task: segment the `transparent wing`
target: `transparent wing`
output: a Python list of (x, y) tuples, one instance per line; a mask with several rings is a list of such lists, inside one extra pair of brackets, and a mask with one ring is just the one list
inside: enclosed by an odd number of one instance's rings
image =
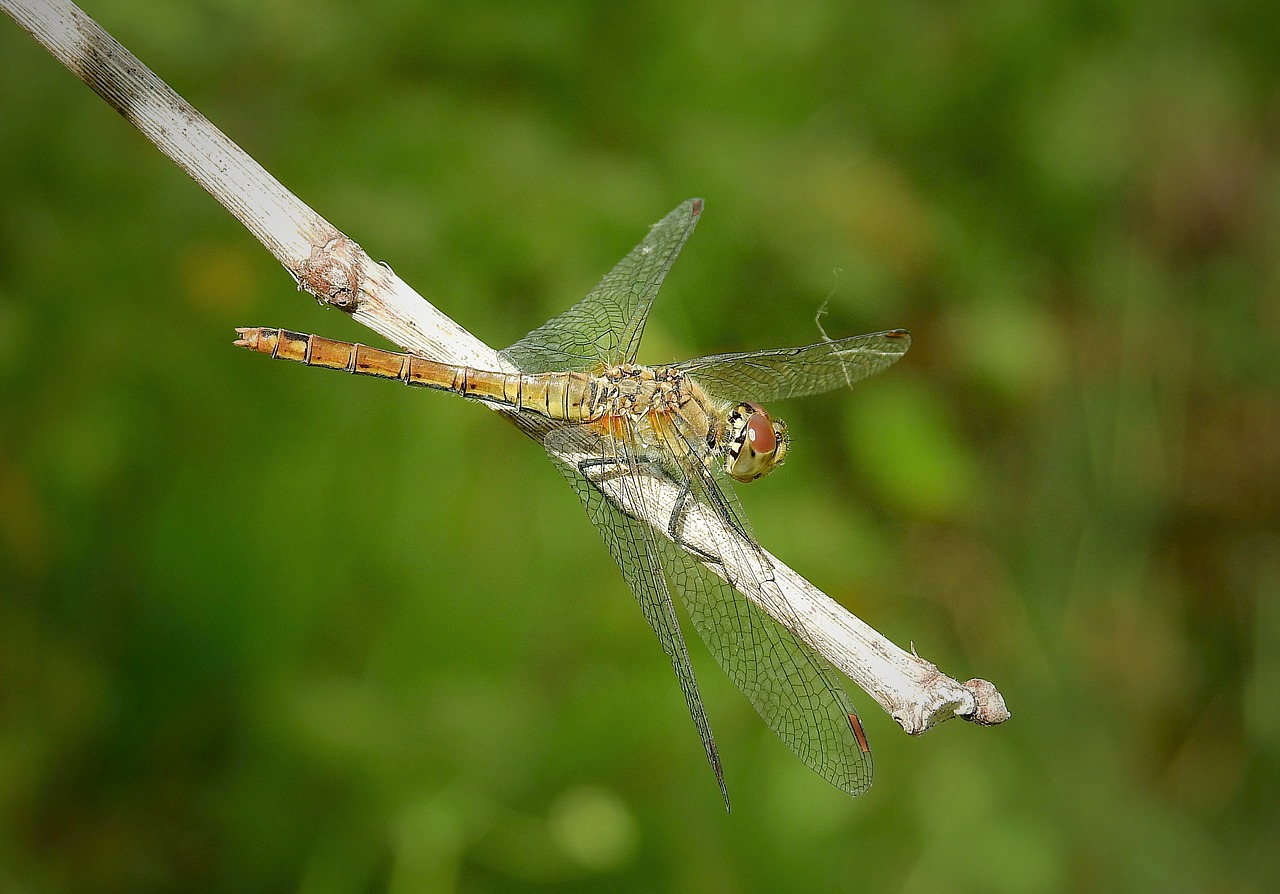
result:
[[(871, 754), (856, 711), (835, 670), (802, 641), (691, 555), (668, 539), (660, 537), (660, 548), (672, 571), (673, 585), (683, 598), (692, 623), (721, 667), (770, 727), (801, 760), (829, 782), (854, 797), (870, 788), (873, 770)], [(729, 534), (713, 537), (719, 557), (730, 560), (727, 567), (746, 568), (754, 578), (749, 587), (764, 597), (793, 630), (804, 631), (803, 621), (792, 611), (772, 574), (771, 567), (750, 532), (732, 491), (722, 487), (706, 466), (689, 464), (689, 497), (724, 520)]]
[(653, 226), (646, 238), (615, 266), (583, 300), (528, 334), (502, 352), (522, 371), (531, 373), (561, 370), (588, 370), (605, 365), (634, 361), (651, 304), (671, 266), (696, 224), (703, 206), (702, 199), (689, 199)]
[(745, 400), (763, 402), (817, 394), (848, 386), (885, 369), (906, 353), (911, 341), (909, 333), (903, 330), (892, 330), (822, 342), (804, 347), (705, 356), (675, 364), (717, 397), (735, 402)]
[[(676, 615), (659, 556), (658, 537), (653, 528), (622, 511), (582, 473), (590, 465), (592, 474), (614, 477), (623, 488), (625, 502), (643, 506), (643, 490), (634, 477), (634, 464), (625, 443), (600, 436), (583, 425), (551, 430), (545, 442), (551, 458), (578, 495), (590, 519), (600, 533), (672, 664), (728, 810), (729, 801), (720, 760)], [(565, 464), (557, 454), (576, 457), (576, 464)]]

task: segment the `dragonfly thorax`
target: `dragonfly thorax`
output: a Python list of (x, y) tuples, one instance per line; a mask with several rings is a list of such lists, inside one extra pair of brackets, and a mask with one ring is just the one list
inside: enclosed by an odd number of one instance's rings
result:
[(603, 415), (640, 418), (652, 413), (666, 413), (678, 411), (681, 404), (687, 402), (684, 376), (681, 371), (670, 367), (653, 367), (626, 364), (607, 368), (597, 384), (596, 404)]
[(773, 420), (764, 408), (750, 401), (732, 405), (715, 400), (676, 367), (649, 367), (626, 364), (607, 368), (594, 384), (594, 415), (597, 419), (626, 417), (637, 424), (635, 429), (642, 442), (673, 449), (677, 455), (695, 455), (704, 462), (721, 461), (726, 474), (740, 482), (754, 481), (783, 463), (789, 443), (786, 425), (780, 420)]

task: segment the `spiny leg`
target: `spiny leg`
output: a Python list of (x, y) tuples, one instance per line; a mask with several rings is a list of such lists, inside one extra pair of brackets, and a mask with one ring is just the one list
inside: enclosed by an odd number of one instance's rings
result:
[(634, 468), (645, 468), (651, 470), (655, 475), (664, 478), (672, 484), (687, 489), (687, 482), (681, 482), (660, 462), (653, 457), (642, 456), (618, 458), (603, 456), (579, 461), (576, 468), (585, 475), (588, 469), (607, 466), (617, 466), (616, 472), (606, 474), (621, 475)]
[(681, 484), (669, 518), (667, 532), (670, 539), (679, 547), (704, 561), (709, 562), (723, 566), (722, 557), (707, 552), (684, 538), (682, 532), (689, 502), (692, 495), (692, 480), (687, 476)]
[[(598, 475), (598, 480), (627, 474), (631, 469), (642, 467), (652, 470), (679, 489), (667, 526), (668, 537), (681, 548), (705, 561), (722, 565), (720, 557), (704, 550), (683, 538), (680, 531), (688, 502), (692, 494), (691, 480), (687, 475), (680, 479), (662, 463), (650, 457), (641, 456), (627, 459), (603, 457), (581, 460), (577, 465), (578, 472), (591, 479), (588, 470), (611, 466), (615, 467), (612, 471)], [(735, 522), (733, 527), (741, 533)]]
[[(704, 560), (725, 567), (721, 557), (706, 551), (691, 543), (682, 536), (681, 531), (691, 502), (694, 498), (693, 472), (686, 475), (680, 487), (668, 525), (668, 536), (680, 547)], [(745, 541), (750, 542), (752, 538), (741, 524), (737, 516), (728, 505), (716, 482), (712, 479), (703, 481), (701, 490), (706, 496), (708, 503), (723, 522)]]

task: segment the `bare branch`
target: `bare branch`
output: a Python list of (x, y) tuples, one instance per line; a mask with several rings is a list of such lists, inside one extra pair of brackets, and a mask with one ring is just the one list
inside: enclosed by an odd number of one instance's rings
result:
[[(720, 555), (724, 564), (704, 563), (709, 570), (736, 586), (746, 597), (851, 678), (909, 733), (915, 735), (954, 715), (985, 725), (999, 724), (1010, 717), (1003, 700), (993, 684), (978, 679), (962, 684), (941, 673), (935, 665), (899, 648), (772, 555), (763, 553), (772, 574), (761, 574), (749, 566), (759, 558), (754, 550), (724, 550), (718, 545), (741, 535), (724, 529), (722, 518), (698, 502), (686, 502), (680, 538), (705, 555)], [(680, 495), (680, 488), (669, 479), (657, 474), (641, 475), (643, 494), (628, 486), (602, 466), (597, 473), (583, 472), (626, 513), (644, 518), (664, 536)], [(776, 604), (776, 597), (760, 584), (771, 576), (787, 602), (785, 610)], [(589, 457), (570, 455), (561, 458), (578, 468)]]
[[(485, 369), (503, 369), (506, 365), (496, 353), (435, 308), (387, 268), (372, 261), (356, 243), (303, 203), (75, 5), (65, 0), (0, 0), (0, 8), (120, 113), (235, 216), (275, 256), (302, 288), (406, 349), (450, 363)], [(744, 594), (806, 641), (867, 692), (909, 733), (918, 734), (953, 715), (990, 725), (1009, 718), (999, 692), (987, 681), (957, 682), (911, 652), (903, 651), (769, 554), (765, 555), (794, 615), (788, 620), (763, 592)], [(647, 518), (607, 481), (596, 482), (619, 504), (664, 532), (678, 491), (661, 478), (651, 478)], [(683, 532), (694, 545), (716, 542), (706, 531), (721, 522), (710, 512), (692, 513)], [(512, 418), (527, 434), (540, 439), (542, 423), (524, 418)], [(753, 579), (744, 569), (708, 567), (739, 582)]]
[(216, 199), (272, 253), (303, 288), (323, 302), (348, 312), (357, 320), (402, 347), (452, 362), (493, 368), (497, 362), (494, 352), (436, 309), (390, 271), (369, 258), (357, 244), (300, 200), (78, 7), (67, 0), (0, 0), (1, 8), (63, 64), (140, 130), (150, 141)]

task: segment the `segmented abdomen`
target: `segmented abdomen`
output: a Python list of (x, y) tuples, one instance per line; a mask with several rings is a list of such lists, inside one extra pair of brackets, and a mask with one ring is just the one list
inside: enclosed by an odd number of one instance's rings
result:
[(414, 354), (393, 352), (316, 335), (271, 328), (237, 328), (240, 337), (235, 344), (272, 357), (301, 363), (315, 367), (342, 370), (356, 374), (398, 380), (410, 385), (443, 390), (568, 422), (589, 422), (603, 415), (596, 407), (597, 379), (585, 373), (567, 371), (532, 375), (480, 370), (430, 360)]

